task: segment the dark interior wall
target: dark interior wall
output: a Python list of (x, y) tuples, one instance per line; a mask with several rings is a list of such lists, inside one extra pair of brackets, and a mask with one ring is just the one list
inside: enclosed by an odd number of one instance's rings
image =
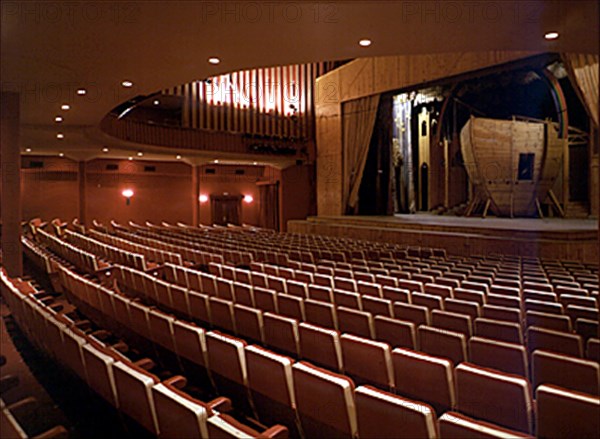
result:
[[(70, 220), (78, 215), (78, 170), (77, 163), (65, 158), (55, 157), (26, 156), (22, 157), (21, 184), (22, 218), (28, 220), (35, 217), (39, 217), (48, 220), (58, 217)], [(44, 167), (36, 167), (42, 165)]]
[(287, 221), (295, 219), (304, 219), (308, 216), (316, 214), (315, 186), (314, 183), (314, 166), (306, 164), (297, 164), (281, 170), (280, 201), (280, 231), (287, 231)]

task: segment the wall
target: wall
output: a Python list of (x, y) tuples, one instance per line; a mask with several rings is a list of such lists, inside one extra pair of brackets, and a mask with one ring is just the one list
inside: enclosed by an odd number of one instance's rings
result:
[[(118, 222), (125, 222), (130, 221), (141, 222), (148, 221), (156, 223), (162, 221), (191, 223), (191, 167), (183, 163), (156, 162), (150, 161), (106, 160), (102, 159), (89, 162), (86, 167), (86, 181), (87, 217), (88, 221), (95, 219), (101, 222), (106, 222), (113, 218)], [(132, 189), (134, 193), (128, 206), (122, 194), (123, 189)], [(118, 165), (118, 171), (107, 170), (107, 165)], [(144, 172), (146, 166), (156, 167), (154, 172)]]
[[(253, 203), (247, 203), (242, 200), (241, 215), (241, 221), (246, 224), (259, 225), (260, 206), (259, 193), (256, 183), (258, 180), (262, 180), (264, 175), (268, 176), (271, 168), (262, 166), (234, 165), (204, 165), (200, 167), (200, 173), (199, 182), (201, 195), (208, 195), (209, 201), (200, 204), (199, 217), (199, 222), (205, 224), (212, 224), (212, 217), (210, 195), (220, 195), (227, 193), (230, 195), (240, 195), (244, 196), (249, 195), (253, 197)], [(214, 169), (216, 174), (207, 174), (206, 169)], [(244, 171), (244, 175), (235, 175), (236, 170)]]
[(314, 215), (316, 209), (314, 193), (314, 185), (310, 182), (314, 180), (314, 167), (310, 165), (301, 164), (303, 165), (294, 165), (281, 171), (280, 200), (280, 231), (287, 231), (287, 225), (289, 220), (305, 219), (310, 215)]
[[(58, 217), (70, 220), (78, 215), (78, 170), (77, 163), (65, 158), (56, 157), (22, 156), (21, 185), (22, 219), (27, 220), (38, 217), (48, 220)], [(44, 168), (30, 168), (30, 162), (43, 162)]]
[(343, 102), (387, 91), (406, 89), (457, 75), (536, 55), (532, 52), (489, 51), (485, 52), (435, 54), (427, 55), (408, 55), (357, 59), (317, 79), (315, 102), (317, 155), (317, 171), (318, 215), (342, 215), (344, 211), (342, 200), (342, 182), (345, 177), (341, 164), (343, 151), (342, 138), (342, 121), (341, 106)]

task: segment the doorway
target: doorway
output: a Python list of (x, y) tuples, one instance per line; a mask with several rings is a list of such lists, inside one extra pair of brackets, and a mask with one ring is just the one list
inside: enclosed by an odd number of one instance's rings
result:
[(213, 224), (222, 225), (232, 224), (237, 225), (241, 225), (241, 206), (242, 196), (240, 195), (235, 196), (227, 195), (211, 195), (211, 211)]

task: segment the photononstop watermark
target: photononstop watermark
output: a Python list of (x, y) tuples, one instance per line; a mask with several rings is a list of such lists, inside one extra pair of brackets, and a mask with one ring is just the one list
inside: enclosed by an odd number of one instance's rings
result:
[(127, 2), (119, 1), (2, 1), (0, 5), (2, 18), (3, 21), (17, 20), (18, 24), (43, 24), (74, 25), (83, 23), (126, 24), (136, 23), (140, 18), (143, 2), (131, 1)]

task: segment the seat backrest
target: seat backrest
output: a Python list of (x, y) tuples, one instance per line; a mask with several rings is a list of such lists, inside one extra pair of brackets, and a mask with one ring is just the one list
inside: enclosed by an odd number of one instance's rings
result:
[(438, 421), (440, 438), (481, 439), (534, 439), (531, 435), (511, 430), (486, 422), (468, 417), (462, 414), (455, 412), (448, 412), (441, 416)]
[(528, 382), (525, 378), (466, 363), (462, 363), (456, 367), (457, 410), (464, 414), (508, 428), (527, 433), (532, 435), (533, 425), (532, 391)]
[(374, 331), (373, 316), (368, 312), (342, 307), (338, 307), (337, 310), (338, 323), (340, 332), (347, 333), (367, 338), (374, 338)]
[(596, 362), (540, 350), (537, 350), (532, 353), (532, 382), (534, 390), (541, 384), (550, 384), (558, 386), (574, 391), (595, 395), (599, 395), (600, 369), (600, 365)]
[(233, 310), (233, 302), (228, 300), (223, 299), (216, 297), (210, 297), (209, 299), (210, 311), (213, 324), (218, 327), (231, 333), (236, 333), (236, 328)]
[(200, 328), (193, 324), (177, 320), (173, 322), (173, 329), (175, 345), (178, 356), (182, 357), (189, 361), (202, 367), (206, 368), (207, 361), (206, 342), (204, 329)]
[(429, 326), (422, 325), (417, 328), (419, 343), (419, 350), (428, 354), (436, 356), (450, 359), (455, 365), (464, 361), (468, 361), (466, 339), (465, 335), (461, 333)]
[(502, 342), (496, 340), (478, 337), (471, 337), (469, 340), (469, 357), (471, 362), (480, 366), (495, 369), (503, 372), (522, 376), (526, 378), (529, 378), (528, 357), (527, 352), (524, 346), (517, 344)]
[(450, 298), (446, 298), (444, 301), (444, 310), (457, 313), (469, 315), (473, 321), (474, 320), (481, 315), (481, 306), (476, 302), (465, 300), (456, 299)]
[(113, 406), (117, 407), (117, 400), (116, 387), (112, 367), (114, 363), (114, 359), (97, 348), (88, 343), (82, 347), (83, 358), (86, 366), (87, 378), (87, 382), (88, 386)]
[(397, 348), (392, 351), (392, 360), (394, 371), (395, 393), (409, 397), (419, 401), (425, 401), (431, 405), (439, 413), (455, 408), (455, 393), (453, 367), (450, 360), (445, 359), (406, 349)]
[(432, 320), (432, 326), (457, 332), (464, 334), (468, 339), (472, 334), (472, 324), (470, 316), (441, 310), (433, 310), (431, 314)]
[(537, 311), (526, 311), (526, 327), (533, 326), (542, 327), (548, 329), (565, 332), (571, 332), (572, 328), (571, 319), (565, 315), (561, 315), (545, 313)]
[(259, 287), (254, 286), (253, 288), (255, 301), (255, 306), (260, 309), (264, 312), (271, 312), (278, 313), (278, 305), (277, 296), (274, 291)]
[(391, 300), (377, 297), (363, 296), (362, 299), (363, 310), (370, 312), (373, 316), (378, 315), (382, 315), (388, 317), (393, 317), (393, 308)]
[(538, 349), (544, 350), (580, 358), (583, 358), (583, 350), (581, 336), (547, 329), (533, 326), (530, 326), (527, 330), (527, 342), (528, 350), (532, 352)]
[(206, 422), (208, 418), (208, 411), (206, 406), (190, 397), (186, 397), (163, 383), (158, 383), (152, 387), (152, 392), (155, 405), (160, 436), (166, 438), (174, 438), (178, 437), (183, 438), (197, 439), (209, 437)]
[(374, 319), (375, 335), (375, 339), (389, 344), (391, 348), (402, 347), (415, 350), (417, 346), (416, 331), (416, 327), (414, 323), (400, 320), (383, 316), (375, 316)]
[(244, 338), (257, 342), (262, 343), (264, 342), (264, 333), (263, 314), (261, 310), (243, 305), (235, 304), (234, 307), (234, 317), (236, 324), (237, 335)]
[(476, 318), (474, 324), (474, 335), (480, 337), (489, 338), (510, 343), (523, 344), (523, 339), (521, 327), (518, 323), (514, 323), (484, 318)]
[(284, 294), (277, 294), (278, 307), (279, 313), (284, 316), (296, 319), (301, 321), (305, 320), (306, 314), (305, 302), (302, 298), (295, 296)]
[(308, 299), (304, 301), (304, 303), (306, 316), (305, 317), (306, 322), (316, 325), (334, 329), (338, 329), (337, 315), (335, 307), (332, 303), (330, 303)]
[(537, 388), (536, 395), (536, 415), (537, 437), (542, 438), (596, 438), (600, 436), (600, 397), (571, 391), (554, 385), (542, 385)]
[(305, 437), (327, 437), (352, 438), (357, 436), (357, 425), (354, 398), (354, 383), (348, 378), (311, 365), (305, 362), (300, 362), (293, 365), (293, 378), (298, 412)]
[(279, 355), (256, 345), (246, 346), (246, 353), (249, 389), (260, 421), (264, 424), (283, 423), (293, 433), (296, 429), (295, 423), (296, 419), (295, 410), (296, 403), (293, 382), (292, 371), (293, 359), (285, 356)]
[(340, 336), (339, 332), (332, 329), (321, 327), (306, 323), (300, 323), (299, 327), (300, 349), (302, 358), (312, 362), (320, 366), (328, 368), (331, 370), (343, 371), (343, 364), (340, 342)]
[(394, 380), (390, 346), (386, 343), (378, 342), (348, 334), (343, 334), (340, 339), (345, 373), (353, 379), (355, 383), (366, 384), (371, 384), (383, 389), (392, 389), (394, 386)]
[(131, 364), (125, 364), (121, 362), (117, 362), (113, 364), (114, 378), (117, 392), (118, 406), (119, 410), (123, 412), (139, 423), (150, 432), (158, 434), (158, 425), (152, 392), (152, 387), (159, 382), (158, 378), (151, 374)]
[(294, 357), (299, 357), (300, 353), (299, 344), (299, 339), (298, 320), (267, 312), (263, 314), (263, 319), (265, 343), (269, 347)]
[(436, 416), (432, 408), (423, 403), (411, 400), (368, 386), (360, 386), (355, 391), (355, 397), (359, 437), (364, 438), (399, 439), (411, 439), (415, 438), (432, 439), (437, 439)]
[(394, 317), (401, 320), (413, 322), (416, 325), (426, 325), (430, 324), (430, 312), (428, 308), (424, 306), (418, 305), (414, 305), (406, 303), (398, 302), (394, 302), (393, 309), (394, 313)]

